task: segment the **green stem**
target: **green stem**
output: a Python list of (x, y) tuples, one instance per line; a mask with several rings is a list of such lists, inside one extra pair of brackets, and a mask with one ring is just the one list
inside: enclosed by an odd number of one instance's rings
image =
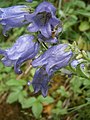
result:
[(43, 48), (45, 48), (46, 51), (48, 48), (48, 47), (45, 43), (40, 41), (37, 39), (37, 40)]
[(47, 51), (48, 47), (44, 42), (43, 42), (42, 42), (44, 46), (46, 49)]
[(59, 0), (59, 6), (58, 7), (60, 11), (61, 8), (62, 0)]
[(88, 101), (87, 103), (83, 104), (82, 105), (71, 108), (68, 109), (68, 111), (71, 111), (67, 113), (71, 113), (76, 111), (90, 104)]

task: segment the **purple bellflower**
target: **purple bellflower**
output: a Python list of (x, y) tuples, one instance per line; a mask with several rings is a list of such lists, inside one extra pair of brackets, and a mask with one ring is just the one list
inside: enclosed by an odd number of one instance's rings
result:
[(4, 36), (6, 32), (7, 31), (12, 28), (18, 27), (22, 27), (21, 26), (28, 23), (25, 19), (25, 17), (24, 16), (28, 14), (29, 14), (29, 8), (27, 6), (23, 5), (17, 5), (19, 6), (14, 6), (6, 8), (0, 8), (0, 24), (2, 24), (3, 28), (3, 32)]
[(47, 71), (48, 75), (51, 75), (57, 70), (68, 65), (69, 61), (73, 54), (72, 51), (70, 51), (66, 52), (65, 49), (69, 46), (66, 44), (58, 44), (60, 45), (56, 45), (50, 48), (43, 54), (32, 62), (32, 65), (35, 67), (40, 66), (44, 66), (46, 69), (46, 73)]
[(83, 63), (83, 59), (77, 59), (79, 60), (74, 60), (71, 62), (71, 66), (74, 68), (76, 68), (80, 63), (80, 66), (83, 70), (85, 66)]
[(75, 68), (76, 68), (79, 63), (79, 61), (77, 60), (75, 60), (71, 62), (71, 66)]
[(0, 54), (4, 55), (4, 57), (2, 59), (3, 64), (6, 66), (10, 66), (14, 65), (15, 72), (18, 74), (22, 73), (22, 71), (20, 69), (21, 64), (27, 60), (30, 59), (34, 58), (35, 56), (38, 52), (39, 48), (39, 44), (37, 42), (33, 42), (34, 36), (31, 36), (27, 34), (25, 35), (24, 35), (18, 38), (16, 42), (12, 47), (5, 50), (0, 49)]
[(47, 38), (49, 38), (51, 36), (52, 32), (52, 25), (53, 27), (56, 26), (58, 23), (59, 25), (60, 20), (58, 18), (57, 19), (55, 15), (56, 9), (51, 3), (45, 1), (43, 2), (40, 4), (39, 4), (34, 13), (27, 15), (26, 16), (27, 21), (31, 22), (30, 23), (29, 27), (28, 25), (28, 30), (31, 32), (35, 32), (40, 31), (43, 36)]
[(32, 2), (34, 0), (25, 0), (28, 2)]
[(40, 91), (41, 91), (42, 95), (45, 97), (46, 97), (48, 90), (49, 87), (48, 84), (50, 81), (50, 75), (49, 77), (45, 69), (43, 67), (38, 69), (37, 69), (34, 76), (33, 81), (31, 83), (34, 89), (35, 94), (36, 93)]
[[(72, 68), (76, 69), (79, 64), (80, 66), (80, 68), (83, 69), (85, 68), (85, 64), (83, 63), (83, 59), (80, 59), (76, 60), (76, 59), (72, 61), (71, 62), (70, 64)], [(61, 70), (62, 74), (63, 73), (70, 76), (70, 77), (74, 74), (76, 74), (71, 71), (63, 68)]]

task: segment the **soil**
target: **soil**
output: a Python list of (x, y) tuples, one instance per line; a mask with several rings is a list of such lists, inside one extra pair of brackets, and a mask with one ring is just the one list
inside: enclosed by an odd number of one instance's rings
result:
[(25, 112), (28, 113), (26, 111), (22, 111), (22, 110), (19, 104), (18, 103), (12, 104), (7, 104), (6, 102), (2, 102), (4, 103), (0, 104), (0, 120), (36, 120), (31, 117), (29, 116), (31, 115), (26, 115)]

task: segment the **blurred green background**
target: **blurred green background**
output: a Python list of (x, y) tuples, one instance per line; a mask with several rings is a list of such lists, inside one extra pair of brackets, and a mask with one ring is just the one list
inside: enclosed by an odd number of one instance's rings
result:
[[(50, 85), (52, 86), (49, 91), (48, 95), (45, 99), (39, 94), (33, 94), (33, 90), (31, 86), (29, 88), (27, 85), (28, 80), (32, 79), (35, 72), (35, 69), (30, 69), (26, 75), (21, 75), (19, 76), (15, 74), (13, 68), (9, 67), (4, 67), (2, 63), (0, 61), (0, 120), (32, 120), (47, 120), (45, 119), (52, 120), (90, 120), (90, 104), (89, 106), (90, 98), (90, 79), (85, 78), (80, 76), (80, 77), (74, 75), (74, 76), (70, 78), (67, 76), (63, 74), (59, 73), (55, 74), (53, 78), (53, 83)], [(63, 31), (60, 33), (59, 38), (59, 42), (62, 43), (69, 43), (73, 44), (74, 40), (75, 41), (80, 50), (84, 50), (89, 53), (90, 53), (90, 1), (88, 0), (47, 0), (50, 2), (57, 8), (57, 12), (56, 14), (58, 18), (62, 21)], [(27, 33), (26, 27), (16, 28), (13, 29), (7, 32), (7, 36), (5, 37), (2, 33), (2, 27), (0, 24), (0, 47), (4, 49), (10, 47), (16, 40), (20, 35)], [(30, 7), (35, 8), (42, 0), (35, 0), (31, 3), (24, 2), (26, 1), (24, 0), (0, 0), (0, 7), (8, 7), (13, 5), (17, 5), (21, 4), (30, 5)], [(26, 70), (28, 65), (30, 61), (29, 61), (22, 66), (22, 69)], [(1, 59), (3, 57), (1, 56), (0, 56)]]

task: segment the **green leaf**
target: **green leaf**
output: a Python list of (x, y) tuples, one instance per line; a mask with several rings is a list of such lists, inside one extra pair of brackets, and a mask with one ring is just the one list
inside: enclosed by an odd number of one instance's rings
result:
[(4, 71), (8, 73), (10, 73), (12, 69), (11, 67), (5, 67), (5, 70)]
[(36, 69), (34, 68), (33, 67), (30, 71), (31, 75), (34, 76)]
[(60, 10), (59, 9), (59, 13), (60, 17), (65, 17), (64, 11)]
[(90, 25), (89, 22), (85, 21), (81, 22), (81, 23), (79, 27), (80, 32), (81, 31), (85, 31), (89, 29), (90, 29)]
[(32, 7), (36, 7), (38, 5), (38, 1), (33, 1), (33, 3), (30, 3), (31, 8)]
[(16, 80), (12, 79), (8, 81), (7, 80), (6, 85), (11, 86), (19, 86), (26, 85), (26, 81), (24, 80)]
[(90, 17), (90, 12), (80, 9), (81, 10), (74, 11), (74, 13), (73, 14), (87, 16), (85, 17)]
[(33, 86), (30, 85), (29, 88), (30, 92), (33, 92), (34, 91)]
[(4, 92), (8, 90), (8, 85), (7, 87), (4, 83), (0, 83), (0, 93)]
[(18, 100), (21, 105), (24, 103), (24, 99), (25, 99), (23, 95), (20, 93), (18, 97)]
[(88, 89), (85, 94), (85, 96), (89, 97), (90, 99), (90, 89)]
[(67, 114), (67, 109), (65, 108), (61, 108), (63, 109), (60, 109), (59, 113), (60, 115), (64, 115)]
[(43, 109), (43, 107), (41, 103), (37, 101), (37, 102), (34, 103), (32, 107), (32, 111), (34, 115), (36, 118), (40, 118), (40, 115)]
[(75, 15), (70, 15), (71, 18), (75, 20), (78, 20), (78, 17)]
[(86, 4), (85, 6), (85, 2), (78, 0), (76, 0), (74, 3), (74, 5), (78, 6), (80, 8), (85, 8)]
[(37, 99), (38, 100), (42, 103), (47, 104), (53, 103), (54, 101), (54, 99), (50, 96), (48, 96), (44, 98), (44, 97), (40, 95)]
[(0, 64), (0, 68), (1, 70), (5, 67), (4, 66), (1, 62)]
[(32, 98), (24, 99), (21, 101), (20, 100), (22, 107), (22, 108), (26, 109), (24, 108), (28, 108), (34, 105), (32, 104), (35, 104), (36, 100), (36, 98), (35, 97), (30, 97)]
[(17, 101), (18, 100), (19, 92), (14, 92), (10, 93), (7, 99), (7, 103), (12, 103)]
[(90, 104), (90, 98), (86, 98), (86, 99)]
[(27, 97), (27, 92), (24, 90), (19, 93), (18, 101), (21, 103), (23, 103), (25, 97)]
[(83, 84), (86, 86), (90, 87), (90, 80), (88, 79), (84, 79)]
[[(90, 76), (81, 66), (81, 64), (78, 64), (76, 68), (76, 71), (77, 75), (81, 77), (90, 78)], [(83, 63), (82, 62), (82, 64), (83, 64)]]
[(67, 109), (62, 107), (62, 101), (60, 99), (56, 105), (56, 108), (52, 110), (53, 113), (57, 115), (63, 115), (67, 113)]
[(23, 90), (23, 86), (10, 86), (10, 89), (15, 92), (19, 92)]
[(78, 22), (76, 21), (78, 20), (71, 18), (69, 19), (67, 19), (69, 20), (65, 22), (63, 26), (63, 30), (65, 31), (69, 30), (67, 29), (69, 28)]
[(60, 89), (57, 90), (57, 94), (58, 93), (62, 95), (60, 96), (69, 97), (69, 93), (65, 90), (64, 86), (61, 86)]
[(59, 109), (61, 108), (55, 108), (57, 109), (53, 109), (52, 112), (53, 113), (57, 115), (63, 115), (67, 114), (67, 109), (65, 108)]
[(81, 93), (81, 91), (80, 87), (83, 83), (82, 78), (78, 77), (79, 76), (74, 76), (70, 82), (71, 86), (71, 88), (74, 92), (75, 93)]
[(90, 4), (88, 4), (86, 8), (87, 11), (90, 11)]
[(57, 107), (62, 108), (62, 102), (63, 101), (59, 100), (56, 106)]

